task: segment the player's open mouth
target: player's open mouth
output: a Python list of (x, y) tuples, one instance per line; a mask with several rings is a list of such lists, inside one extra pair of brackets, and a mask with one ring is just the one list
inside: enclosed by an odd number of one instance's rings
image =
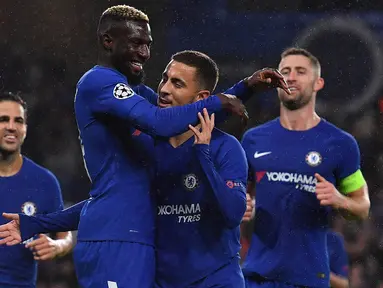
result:
[(143, 64), (137, 61), (132, 61), (131, 60), (130, 65), (135, 73), (136, 71), (137, 73), (142, 71), (143, 69)]
[(14, 135), (6, 135), (5, 137), (4, 135), (4, 140), (5, 138), (6, 142), (11, 143), (15, 143), (17, 139), (18, 138)]
[(159, 98), (158, 105), (158, 106), (162, 108), (166, 108), (171, 106), (171, 102), (169, 101), (164, 100), (163, 98)]
[(291, 87), (288, 87), (291, 92), (294, 92), (300, 90), (298, 88), (294, 86), (289, 86)]

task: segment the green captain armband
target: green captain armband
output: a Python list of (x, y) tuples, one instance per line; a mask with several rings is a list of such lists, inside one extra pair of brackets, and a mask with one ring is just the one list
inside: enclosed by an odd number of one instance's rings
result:
[(361, 171), (357, 169), (357, 171), (343, 179), (340, 180), (339, 191), (343, 194), (347, 194), (351, 192), (353, 192), (361, 188), (366, 182)]

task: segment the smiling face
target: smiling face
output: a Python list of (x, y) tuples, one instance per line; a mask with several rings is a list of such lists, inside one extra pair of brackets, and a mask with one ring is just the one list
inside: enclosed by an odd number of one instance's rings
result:
[(279, 70), (285, 78), (291, 93), (289, 96), (284, 90), (278, 88), (278, 96), (282, 105), (286, 107), (289, 110), (296, 110), (305, 106), (312, 101), (315, 101), (316, 92), (323, 88), (323, 80), (318, 73), (317, 69), (314, 68), (310, 59), (303, 55), (290, 55), (283, 57), (279, 65)]
[(18, 103), (13, 101), (1, 101), (0, 104), (0, 152), (3, 153), (11, 154), (19, 152), (26, 136), (27, 126), (26, 127), (25, 111), (23, 107)]
[(135, 85), (142, 83), (144, 75), (143, 66), (150, 57), (150, 48), (152, 41), (150, 26), (148, 22), (141, 20), (116, 20), (110, 19), (103, 22), (99, 29), (99, 34), (100, 42), (103, 48), (103, 52), (112, 66), (127, 77), (130, 84)]
[(158, 87), (158, 106), (162, 108), (166, 108), (175, 106), (179, 106), (195, 102), (204, 98), (211, 94), (206, 90), (201, 90), (200, 84), (197, 78), (197, 70), (196, 68), (174, 60), (172, 60), (166, 67)]

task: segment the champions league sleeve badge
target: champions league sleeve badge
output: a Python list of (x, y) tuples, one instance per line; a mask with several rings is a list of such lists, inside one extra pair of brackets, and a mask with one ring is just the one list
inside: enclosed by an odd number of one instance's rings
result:
[(117, 99), (121, 100), (126, 99), (134, 95), (134, 91), (127, 85), (123, 83), (118, 83), (114, 88), (113, 92), (113, 96)]
[(37, 209), (36, 205), (32, 202), (25, 202), (21, 207), (21, 209), (22, 213), (28, 216), (32, 216), (36, 214), (37, 210)]

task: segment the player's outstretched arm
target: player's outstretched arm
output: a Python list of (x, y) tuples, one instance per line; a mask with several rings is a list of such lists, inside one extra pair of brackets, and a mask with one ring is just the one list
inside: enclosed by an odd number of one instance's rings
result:
[(5, 239), (11, 231), (15, 236), (15, 228), (11, 227), (16, 225), (22, 241), (24, 241), (40, 233), (63, 232), (72, 231), (77, 230), (82, 208), (86, 204), (88, 200), (84, 200), (66, 209), (48, 214), (41, 214), (34, 216), (29, 216), (22, 214), (9, 214), (5, 213), (3, 214), (8, 220), (7, 215), (17, 215), (17, 220), (11, 219), (12, 221), (6, 224), (0, 226), (0, 232), (7, 232), (4, 234), (0, 234), (0, 244), (6, 244), (11, 241)]
[(291, 94), (287, 84), (283, 76), (277, 69), (269, 68), (264, 68), (257, 71), (252, 74), (252, 75), (237, 83), (229, 89), (225, 90), (224, 94), (231, 94), (236, 96), (243, 101), (247, 101), (254, 92), (259, 93), (272, 89), (279, 88), (283, 89), (286, 93)]
[[(211, 113), (217, 112), (224, 109), (241, 117), (248, 118), (247, 113), (244, 106), (240, 100), (232, 95), (220, 94), (214, 95), (206, 99), (192, 104), (164, 109), (158, 107), (149, 103), (146, 99), (138, 95), (125, 83), (118, 83), (102, 88), (102, 93), (97, 93), (97, 91), (82, 91), (79, 86), (76, 98), (87, 97), (83, 105), (89, 106), (94, 114), (111, 115), (127, 121), (130, 125), (134, 125), (138, 129), (152, 135), (156, 136), (171, 137), (182, 133), (188, 130), (188, 125), (198, 123), (197, 113), (202, 111), (204, 107)], [(80, 99), (75, 100), (80, 102)]]
[[(248, 171), (247, 164), (244, 152), (239, 143), (233, 139), (229, 138), (230, 142), (225, 143), (220, 149), (220, 155), (211, 155), (210, 145), (211, 133), (214, 127), (214, 115), (210, 118), (205, 110), (202, 116), (199, 112), (199, 117), (201, 124), (201, 131), (193, 126), (188, 127), (195, 133), (195, 147), (201, 166), (209, 181), (221, 212), (227, 227), (232, 228), (239, 226), (246, 209), (246, 180)], [(213, 157), (220, 160), (218, 165), (214, 163), (218, 161), (213, 161)]]

